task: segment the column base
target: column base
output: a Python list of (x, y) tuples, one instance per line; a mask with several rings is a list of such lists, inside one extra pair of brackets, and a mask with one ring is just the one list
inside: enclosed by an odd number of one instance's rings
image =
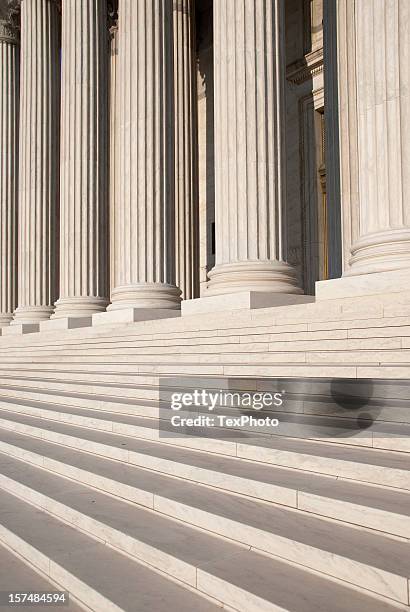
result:
[(297, 275), (295, 269), (287, 263), (275, 260), (267, 261), (242, 261), (217, 265), (209, 273), (209, 281), (205, 297), (237, 293), (254, 292), (281, 294), (292, 294), (299, 295), (303, 293), (297, 282)]
[(316, 300), (320, 301), (377, 295), (385, 294), (386, 295), (408, 291), (410, 275), (410, 267), (407, 269), (358, 275), (356, 276), (344, 276), (342, 278), (316, 282)]
[(406, 228), (399, 229), (391, 229), (381, 232), (377, 232), (361, 237), (355, 242), (351, 248), (350, 268), (345, 272), (345, 276), (349, 276), (375, 274), (385, 272), (392, 272), (405, 269), (410, 270), (410, 229)]
[(141, 283), (131, 285), (121, 286), (114, 289), (111, 297), (112, 303), (106, 310), (110, 312), (122, 309), (161, 309), (179, 310), (181, 302), (181, 291), (174, 285), (159, 283)]
[(108, 299), (97, 297), (85, 296), (83, 297), (61, 298), (56, 302), (54, 314), (50, 317), (53, 319), (82, 317), (90, 317), (94, 314), (100, 312), (104, 312), (109, 302)]
[(131, 323), (141, 321), (174, 318), (181, 316), (181, 310), (146, 308), (122, 308), (120, 309), (104, 313), (100, 313), (93, 315), (92, 320), (93, 327), (103, 325), (114, 325)]
[(39, 332), (39, 324), (32, 324), (28, 323), (18, 324), (9, 325), (9, 327), (2, 328), (2, 337), (11, 336), (15, 336), (27, 334), (35, 333)]
[(78, 316), (74, 317), (69, 317), (53, 318), (47, 321), (41, 322), (39, 327), (41, 332), (75, 329), (88, 327), (92, 327), (92, 317), (81, 317)]
[(13, 320), (10, 325), (12, 326), (24, 324), (38, 324), (42, 321), (48, 320), (52, 314), (54, 310), (52, 306), (28, 306), (26, 307), (18, 307), (15, 311)]
[(1, 313), (0, 316), (0, 330), (4, 327), (8, 327), (13, 319), (13, 314), (11, 313)]
[(207, 313), (240, 310), (248, 310), (283, 306), (287, 305), (314, 302), (315, 298), (313, 296), (267, 292), (248, 291), (234, 293), (214, 296), (206, 296), (191, 300), (184, 301), (181, 306), (182, 316), (188, 316)]

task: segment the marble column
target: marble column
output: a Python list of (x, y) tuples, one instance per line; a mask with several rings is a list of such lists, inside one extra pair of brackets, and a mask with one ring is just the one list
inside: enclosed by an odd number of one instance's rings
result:
[[(340, 200), (342, 204), (341, 214), (342, 220), (342, 243), (343, 256), (342, 260), (343, 272), (348, 272), (351, 246), (358, 236), (358, 166), (358, 135), (357, 112), (356, 67), (355, 8), (355, 3), (350, 0), (337, 0), (337, 32), (335, 38), (337, 58), (325, 58), (335, 62), (337, 67), (331, 66), (330, 71), (334, 72), (337, 68), (337, 99), (338, 103), (334, 111), (338, 116), (338, 124), (327, 125), (328, 130), (339, 127), (337, 135), (329, 134), (331, 141), (330, 145), (338, 146), (339, 152), (332, 155), (337, 155), (340, 162), (340, 170), (339, 177), (333, 180), (340, 178)], [(335, 172), (336, 168), (329, 164), (328, 172), (332, 181), (331, 174)], [(328, 109), (327, 113), (332, 114)]]
[(215, 197), (216, 219), (216, 266), (209, 274), (208, 296), (238, 292), (257, 291), (279, 294), (300, 294), (295, 271), (286, 261), (286, 207), (285, 160), (284, 45), (284, 0), (218, 0), (214, 5), (215, 126)]
[(172, 2), (168, 0), (119, 0), (119, 54), (118, 58), (119, 140), (119, 189), (115, 204), (114, 220), (115, 244), (115, 274), (116, 286), (112, 292), (110, 310), (128, 308), (153, 309), (177, 309), (180, 305), (180, 291), (175, 284), (174, 174), (173, 70), (173, 40)]
[(115, 286), (115, 262), (116, 258), (114, 222), (114, 214), (118, 192), (118, 139), (119, 133), (118, 126), (118, 84), (117, 73), (118, 51), (118, 24), (117, 21), (110, 27), (109, 70), (109, 224), (110, 246), (110, 296)]
[(176, 256), (176, 282), (182, 292), (183, 299), (196, 298), (199, 294), (199, 278), (198, 177), (197, 111), (196, 68), (195, 0), (174, 0), (174, 72), (175, 94), (175, 234)]
[(49, 318), (53, 310), (53, 305), (58, 294), (58, 210), (59, 188), (59, 126), (60, 104), (60, 17), (58, 5), (54, 0), (21, 0), (21, 56), (19, 158), (18, 263), (18, 304), (12, 324), (34, 324)]
[[(359, 275), (389, 271), (410, 270), (410, 0), (355, 0), (354, 5), (354, 26), (356, 49), (355, 70), (345, 76), (349, 79), (354, 78), (357, 97), (357, 122), (351, 129), (357, 129), (358, 173), (358, 194), (357, 211), (351, 211), (350, 217), (356, 221), (347, 275)], [(342, 204), (347, 206), (351, 199)]]
[(53, 318), (85, 316), (104, 311), (108, 303), (108, 93), (108, 35), (107, 4), (105, 0), (62, 0), (62, 72), (61, 157), (60, 234), (60, 295)]
[(18, 30), (7, 18), (8, 14), (0, 14), (0, 152), (1, 156), (0, 173), (0, 327), (9, 325), (12, 320), (17, 298), (17, 276), (16, 272), (17, 260), (17, 221), (18, 133), (19, 77), (19, 67), (20, 55)]

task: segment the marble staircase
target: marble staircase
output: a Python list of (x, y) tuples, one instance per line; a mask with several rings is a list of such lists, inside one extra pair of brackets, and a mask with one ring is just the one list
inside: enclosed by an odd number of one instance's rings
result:
[[(374, 612), (410, 609), (410, 447), (407, 434), (410, 423), (405, 381), (410, 378), (410, 304), (405, 293), (390, 298), (345, 300), (167, 320), (0, 337), (0, 544), (6, 556), (12, 553), (15, 563), (59, 588), (70, 591), (73, 609), (138, 611), (210, 610), (273, 611)], [(366, 418), (367, 406), (335, 415), (326, 403), (290, 400), (280, 416), (288, 425), (282, 434), (238, 432), (233, 436), (222, 430), (213, 438), (160, 437), (157, 420), (162, 418), (159, 386), (162, 376), (251, 378), (274, 377), (373, 381), (372, 396), (380, 403), (371, 428), (364, 427), (352, 436), (333, 433)], [(293, 424), (296, 417), (304, 419), (306, 436)]]

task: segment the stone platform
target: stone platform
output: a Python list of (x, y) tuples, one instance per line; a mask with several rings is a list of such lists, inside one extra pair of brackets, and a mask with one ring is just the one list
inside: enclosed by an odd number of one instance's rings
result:
[[(139, 610), (167, 610), (284, 610), (305, 612), (331, 609), (340, 612), (409, 610), (410, 529), (410, 446), (406, 440), (410, 419), (400, 380), (410, 378), (410, 295), (403, 293), (374, 299), (363, 298), (120, 324), (0, 337), (0, 543), (24, 559), (47, 580), (72, 594), (73, 602), (93, 610), (134, 610), (137, 597)], [(161, 413), (159, 384), (163, 376), (230, 378), (232, 386), (243, 377), (388, 380), (393, 384), (376, 418), (383, 435), (363, 432), (356, 436), (302, 437), (290, 428), (282, 435), (226, 436), (224, 432), (214, 438), (161, 437), (157, 426)], [(303, 404), (303, 418), (339, 425), (326, 406)], [(290, 420), (302, 410), (291, 401), (284, 416)], [(344, 423), (357, 417), (347, 410)]]

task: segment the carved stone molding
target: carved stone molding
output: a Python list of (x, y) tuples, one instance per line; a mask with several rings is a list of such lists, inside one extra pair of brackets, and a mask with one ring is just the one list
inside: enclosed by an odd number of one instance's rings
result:
[(319, 49), (305, 55), (303, 59), (297, 61), (291, 64), (287, 67), (286, 76), (287, 80), (296, 85), (299, 85), (308, 80), (322, 73), (324, 65), (323, 60), (323, 49)]
[(12, 44), (18, 44), (20, 37), (19, 29), (20, 15), (20, 0), (6, 0), (5, 4), (1, 7), (0, 14), (0, 42), (4, 42)]
[(19, 29), (10, 24), (10, 22), (1, 20), (0, 23), (0, 42), (3, 42), (13, 44), (19, 44)]

